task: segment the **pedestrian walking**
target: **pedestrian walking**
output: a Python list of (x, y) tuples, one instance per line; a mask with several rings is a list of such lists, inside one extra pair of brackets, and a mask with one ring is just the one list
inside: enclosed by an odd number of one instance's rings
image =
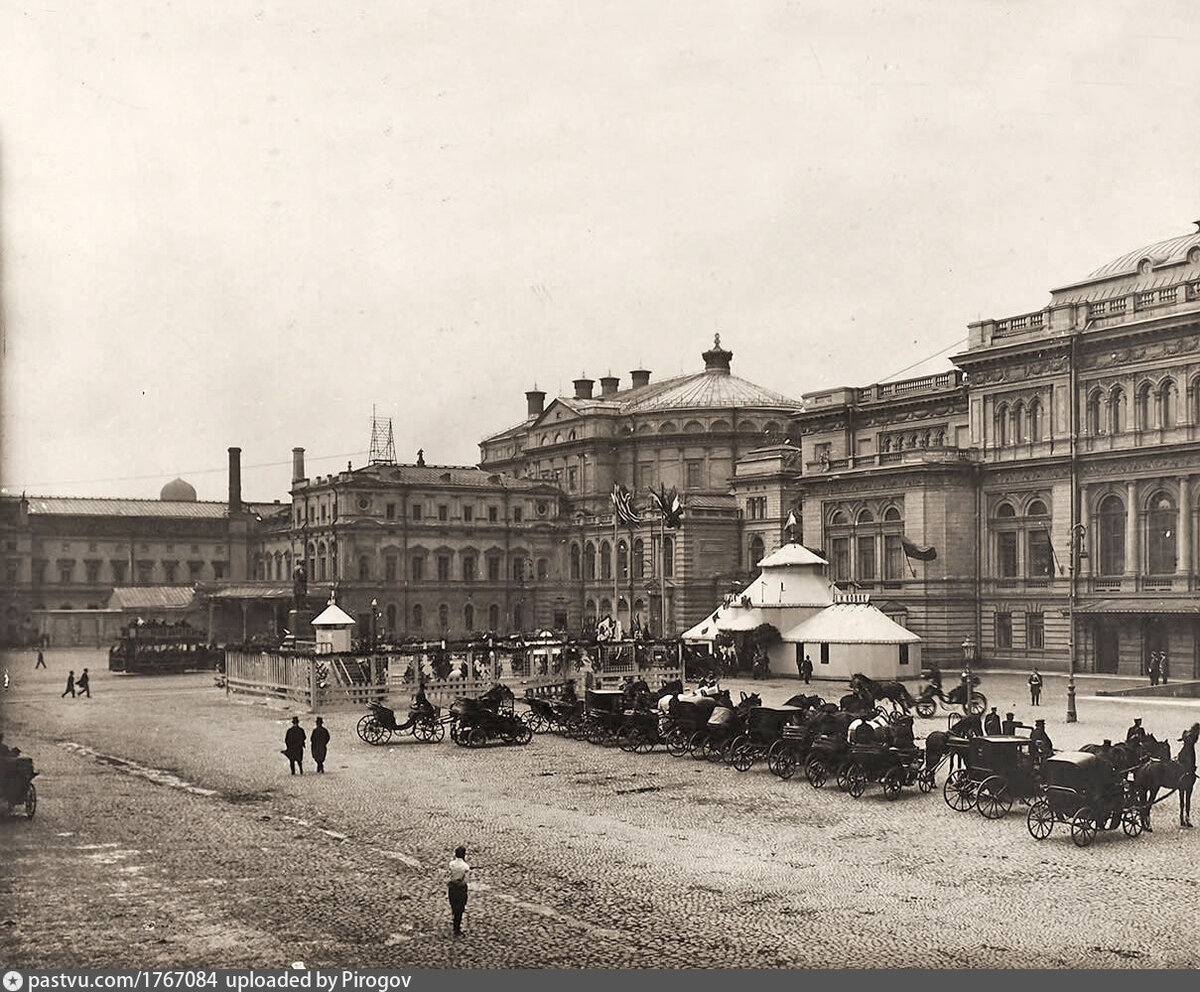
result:
[(1200, 723), (1195, 723), (1179, 738), (1183, 743), (1176, 760), (1183, 769), (1178, 789), (1180, 805), (1180, 827), (1191, 828), (1190, 811), (1192, 794), (1196, 777), (1197, 762), (1196, 757), (1196, 746), (1200, 733)]
[(1165, 651), (1160, 653), (1160, 670), (1161, 684), (1166, 685), (1169, 679), (1169, 658)]
[(463, 845), (455, 849), (455, 855), (449, 864), (448, 896), (453, 918), (453, 932), (455, 936), (463, 936), (462, 919), (468, 899), (468, 880), (471, 867), (466, 860), (467, 850)]
[(70, 670), (67, 678), (66, 687), (60, 698), (64, 698), (69, 694), (72, 698), (76, 698), (76, 690), (75, 675), (73, 670)]
[(303, 776), (303, 761), (306, 738), (306, 732), (299, 726), (299, 717), (293, 716), (292, 723), (285, 735), (285, 747), (282, 753), (288, 758), (292, 775), (298, 773)]
[(805, 684), (810, 684), (811, 679), (813, 672), (813, 664), (810, 656), (806, 654), (800, 664), (800, 673)]
[(76, 683), (76, 688), (80, 697), (85, 696), (90, 699), (90, 684), (88, 670), (86, 666), (82, 671)]
[(40, 648), (37, 652), (37, 659), (35, 665), (35, 670), (39, 668), (47, 668), (42, 650)]
[(999, 735), (1002, 729), (1001, 720), (996, 707), (992, 707), (990, 711), (985, 717), (983, 726), (985, 735)]
[(1028, 683), (1031, 697), (1031, 704), (1035, 706), (1040, 705), (1040, 698), (1042, 687), (1042, 678), (1036, 667), (1034, 667), (1028, 679)]
[(310, 737), (310, 746), (313, 759), (318, 773), (323, 773), (330, 735), (323, 723), (323, 718), (317, 716), (316, 725)]
[(1158, 685), (1160, 671), (1159, 664), (1159, 652), (1152, 652), (1149, 659), (1148, 672), (1151, 686)]

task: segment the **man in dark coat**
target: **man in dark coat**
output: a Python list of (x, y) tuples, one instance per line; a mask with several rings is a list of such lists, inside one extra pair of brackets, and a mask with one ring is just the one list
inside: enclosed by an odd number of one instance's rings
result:
[(66, 697), (69, 694), (72, 698), (76, 697), (75, 675), (73, 670), (70, 670), (68, 676), (65, 689), (60, 698)]
[(984, 732), (988, 735), (996, 735), (1000, 734), (1002, 727), (1000, 717), (995, 706), (990, 711), (986, 716), (984, 722)]
[(310, 746), (313, 759), (318, 773), (323, 773), (330, 735), (323, 723), (323, 718), (317, 716), (316, 724), (310, 739)]
[(305, 744), (307, 736), (305, 731), (299, 725), (299, 717), (292, 716), (292, 726), (288, 728), (285, 737), (285, 748), (282, 753), (289, 759), (291, 774), (295, 775), (298, 771), (303, 776), (303, 761)]
[(1145, 740), (1146, 733), (1142, 725), (1142, 718), (1135, 718), (1133, 723), (1127, 731), (1126, 742), (1139, 743)]
[(38, 668), (47, 668), (44, 658), (42, 650), (39, 649), (37, 653), (37, 660), (35, 664), (35, 670)]
[(805, 684), (810, 684), (811, 679), (813, 672), (813, 664), (810, 657), (806, 654), (800, 664), (800, 674)]
[(86, 696), (90, 699), (90, 686), (88, 670), (85, 666), (76, 683), (77, 690), (80, 696)]
[(1030, 736), (1039, 764), (1053, 754), (1053, 744), (1045, 729), (1045, 719), (1037, 719), (1035, 723), (1035, 727)]

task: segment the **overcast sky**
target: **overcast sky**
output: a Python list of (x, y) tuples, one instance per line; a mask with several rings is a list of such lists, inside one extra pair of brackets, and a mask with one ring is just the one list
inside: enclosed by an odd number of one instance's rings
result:
[(1040, 309), (1049, 292), (1136, 246), (1189, 231), (1200, 212), (1200, 22), (1193, 3), (787, 2), (379, 2), (197, 0), (175, 4), (79, 1), (0, 8), (0, 228), (5, 335), (1, 484), (14, 492), (146, 497), (180, 474), (207, 500), (226, 496), (226, 447), (242, 446), (246, 498), (288, 498), (291, 447), (306, 447), (310, 476), (365, 461), (372, 409), (393, 418), (399, 459), (472, 465), (480, 438), (521, 420), (526, 388), (571, 393), (571, 379), (648, 367), (656, 378), (698, 370), (715, 331), (734, 353), (733, 373), (790, 396), (949, 366), (970, 321)]

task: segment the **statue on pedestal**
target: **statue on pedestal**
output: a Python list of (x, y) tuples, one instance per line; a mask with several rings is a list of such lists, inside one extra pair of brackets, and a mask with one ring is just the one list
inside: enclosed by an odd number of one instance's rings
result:
[(306, 609), (307, 601), (307, 573), (303, 563), (297, 563), (293, 573), (293, 588), (294, 608), (298, 611)]

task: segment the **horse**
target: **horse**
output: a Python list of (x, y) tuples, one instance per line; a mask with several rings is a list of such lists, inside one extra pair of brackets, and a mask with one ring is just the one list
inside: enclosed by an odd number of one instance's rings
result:
[[(1173, 759), (1151, 758), (1137, 767), (1133, 773), (1133, 792), (1140, 806), (1143, 829), (1148, 832), (1152, 831), (1150, 824), (1150, 812), (1160, 790), (1166, 790), (1167, 795), (1175, 791), (1183, 791), (1194, 779), (1194, 772)], [(1189, 780), (1185, 786), (1185, 779)]]
[(812, 695), (798, 694), (789, 698), (783, 705), (806, 710), (809, 709), (815, 709), (824, 704), (823, 698), (817, 695)]
[(916, 705), (916, 700), (900, 681), (885, 681), (877, 682), (859, 673), (855, 673), (850, 680), (850, 686), (853, 691), (870, 699), (872, 703), (886, 699), (896, 709), (902, 710), (905, 715)]
[(839, 709), (843, 712), (857, 714), (874, 712), (876, 708), (873, 700), (857, 693), (852, 693), (844, 696), (839, 700)]
[(859, 718), (850, 723), (847, 729), (846, 739), (850, 743), (879, 743), (881, 732), (889, 727), (889, 722), (886, 716), (876, 710), (876, 715), (868, 718)]

